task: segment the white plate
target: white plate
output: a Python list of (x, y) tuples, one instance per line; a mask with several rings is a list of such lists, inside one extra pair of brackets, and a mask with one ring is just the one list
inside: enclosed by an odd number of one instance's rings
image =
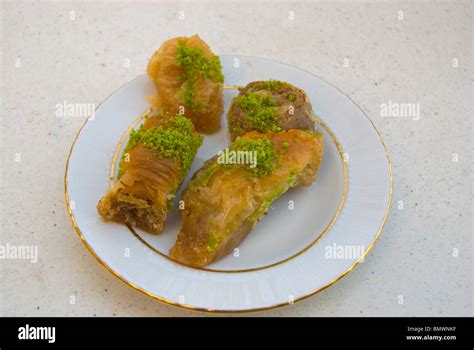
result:
[[(269, 309), (290, 304), (309, 296), (333, 284), (354, 268), (367, 254), (380, 234), (389, 211), (392, 189), (391, 167), (385, 147), (371, 122), (353, 102), (333, 86), (309, 73), (294, 67), (264, 59), (239, 56), (221, 56), (226, 87), (224, 93), (226, 112), (232, 98), (239, 92), (231, 86), (243, 85), (256, 80), (276, 79), (289, 82), (305, 90), (321, 123), (319, 130), (324, 133), (325, 147), (324, 160), (316, 182), (309, 187), (292, 189), (273, 204), (268, 214), (238, 248), (238, 254), (232, 254), (202, 269), (186, 267), (171, 260), (166, 254), (174, 243), (180, 224), (180, 219), (175, 206), (166, 223), (166, 228), (162, 234), (154, 235), (116, 223), (104, 222), (96, 212), (96, 204), (113, 181), (119, 157), (131, 128), (138, 126), (148, 106), (144, 98), (155, 91), (145, 75), (136, 78), (109, 97), (85, 123), (76, 137), (66, 165), (65, 192), (68, 209), (73, 224), (82, 241), (103, 266), (130, 286), (154, 298), (177, 306), (205, 311), (226, 312), (238, 312)], [(194, 161), (192, 169), (182, 187), (184, 189), (193, 173), (207, 159), (230, 144), (225, 115), (221, 130), (215, 134), (207, 136)]]

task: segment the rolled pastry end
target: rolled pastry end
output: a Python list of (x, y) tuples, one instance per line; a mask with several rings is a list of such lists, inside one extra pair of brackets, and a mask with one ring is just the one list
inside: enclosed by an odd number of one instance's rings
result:
[(132, 131), (127, 145), (121, 158), (119, 180), (98, 203), (97, 208), (98, 213), (106, 220), (120, 221), (132, 226), (137, 226), (151, 233), (159, 233), (163, 230), (167, 214), (172, 205), (172, 200), (189, 169), (198, 149), (202, 143), (202, 136), (195, 132), (191, 121), (183, 116), (157, 116), (149, 118), (137, 131)]
[(162, 232), (167, 215), (167, 206), (154, 203), (149, 199), (138, 196), (132, 193), (128, 193), (119, 182), (119, 185), (108, 191), (106, 195), (100, 200), (97, 206), (98, 213), (106, 220), (122, 221), (129, 225), (139, 227), (151, 233), (158, 233)]

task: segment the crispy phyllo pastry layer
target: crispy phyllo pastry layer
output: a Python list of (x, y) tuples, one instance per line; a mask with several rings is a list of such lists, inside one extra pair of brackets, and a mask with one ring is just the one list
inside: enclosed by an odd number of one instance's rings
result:
[(159, 233), (163, 230), (168, 211), (171, 207), (175, 194), (190, 168), (192, 162), (198, 149), (202, 143), (202, 136), (195, 132), (192, 122), (183, 116), (161, 114), (146, 119), (143, 125), (137, 130), (132, 131), (127, 145), (121, 157), (117, 183), (107, 193), (99, 202), (97, 206), (98, 213), (106, 220), (115, 220), (139, 227), (151, 233)]
[(163, 43), (159, 50), (154, 53), (149, 62), (147, 72), (157, 90), (157, 95), (150, 98), (150, 102), (156, 111), (166, 110), (172, 113), (182, 114), (191, 119), (197, 132), (212, 133), (220, 129), (220, 118), (223, 112), (223, 83), (224, 79), (221, 69), (220, 58), (213, 53), (209, 47), (197, 34), (191, 37), (179, 37), (171, 39)]
[(291, 129), (310, 130), (314, 130), (315, 120), (310, 102), (304, 91), (288, 83), (274, 80), (256, 81), (250, 83), (240, 90), (240, 94), (232, 100), (232, 104), (228, 113), (228, 125), (232, 140), (250, 131), (257, 131), (261, 132), (274, 131), (274, 132)]
[(207, 161), (201, 169), (195, 173), (189, 185), (183, 193), (184, 208), (182, 212), (183, 224), (174, 247), (170, 251), (170, 256), (181, 263), (195, 267), (201, 267), (207, 265), (231, 252), (247, 235), (266, 213), (271, 203), (292, 187), (309, 185), (313, 182), (322, 161), (324, 147), (321, 133), (293, 129), (277, 133), (270, 131), (266, 133), (250, 132), (234, 141), (229, 148)]

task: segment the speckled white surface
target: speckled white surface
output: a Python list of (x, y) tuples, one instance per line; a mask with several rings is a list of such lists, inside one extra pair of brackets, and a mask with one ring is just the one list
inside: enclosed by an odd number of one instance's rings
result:
[[(454, 316), (473, 315), (472, 146), (472, 3), (450, 2), (431, 4), (419, 2), (324, 3), (306, 2), (253, 3), (213, 2), (204, 6), (191, 3), (1, 3), (1, 73), (2, 225), (0, 244), (38, 245), (39, 260), (36, 264), (23, 260), (0, 260), (0, 316), (192, 316), (200, 314), (161, 304), (129, 288), (100, 266), (86, 250), (74, 232), (65, 209), (63, 187), (64, 167), (70, 145), (84, 118), (59, 118), (55, 116), (55, 105), (66, 101), (74, 103), (98, 103), (121, 85), (144, 71), (148, 57), (166, 38), (199, 33), (217, 53), (252, 55), (278, 60), (303, 68), (333, 83), (359, 104), (378, 127), (387, 145), (393, 165), (394, 189), (392, 210), (382, 236), (363, 264), (335, 285), (314, 297), (292, 306), (259, 314), (265, 316)], [(381, 104), (390, 102), (419, 103), (421, 119), (380, 117)], [(184, 20), (178, 19), (184, 10)]]

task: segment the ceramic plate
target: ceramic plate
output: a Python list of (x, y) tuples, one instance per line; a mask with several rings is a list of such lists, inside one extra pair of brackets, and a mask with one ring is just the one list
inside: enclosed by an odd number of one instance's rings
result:
[[(174, 207), (168, 218), (163, 234), (155, 235), (117, 223), (103, 221), (96, 211), (97, 202), (114, 182), (120, 156), (131, 130), (139, 126), (148, 110), (146, 97), (154, 94), (154, 89), (145, 74), (138, 77), (111, 95), (84, 124), (73, 142), (66, 167), (65, 191), (68, 210), (75, 229), (86, 246), (102, 265), (127, 284), (151, 297), (167, 303), (196, 310), (222, 312), (240, 312), (269, 309), (290, 304), (310, 296), (335, 283), (362, 261), (380, 234), (389, 211), (392, 189), (391, 165), (385, 147), (372, 123), (356, 105), (336, 88), (312, 74), (286, 64), (258, 58), (239, 56), (221, 56), (225, 81), (224, 97), (226, 114), (232, 98), (238, 93), (237, 87), (256, 80), (276, 79), (289, 82), (305, 90), (311, 101), (319, 122), (318, 130), (324, 134), (325, 148), (324, 159), (316, 180), (310, 187), (291, 189), (272, 205), (267, 215), (233, 253), (205, 268), (197, 269), (181, 265), (168, 257), (168, 252), (174, 243), (180, 226), (180, 218), (177, 207), (181, 191), (177, 195)], [(221, 130), (217, 133), (206, 136), (181, 190), (185, 188), (191, 176), (205, 161), (230, 144), (225, 114)]]

